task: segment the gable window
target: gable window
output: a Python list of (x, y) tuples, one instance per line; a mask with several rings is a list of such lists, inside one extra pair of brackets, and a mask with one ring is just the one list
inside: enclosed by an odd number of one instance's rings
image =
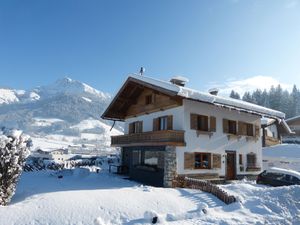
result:
[(172, 130), (173, 128), (173, 116), (171, 115), (167, 116), (160, 117), (153, 119), (153, 131), (166, 130)]
[(149, 105), (154, 103), (154, 98), (153, 94), (148, 94), (150, 95), (146, 95), (145, 98), (145, 105)]
[(190, 125), (191, 129), (200, 131), (211, 132), (215, 132), (216, 130), (216, 118), (212, 116), (209, 116), (211, 117), (205, 115), (191, 114), (190, 117)]
[(141, 121), (135, 121), (137, 122), (130, 123), (129, 126), (129, 134), (134, 133), (142, 133), (143, 127), (143, 122)]

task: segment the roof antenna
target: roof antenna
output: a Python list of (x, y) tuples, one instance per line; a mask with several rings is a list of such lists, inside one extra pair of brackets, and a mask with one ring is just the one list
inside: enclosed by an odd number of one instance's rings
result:
[(142, 77), (145, 71), (145, 68), (143, 67), (142, 68), (141, 66), (140, 71), (139, 73)]

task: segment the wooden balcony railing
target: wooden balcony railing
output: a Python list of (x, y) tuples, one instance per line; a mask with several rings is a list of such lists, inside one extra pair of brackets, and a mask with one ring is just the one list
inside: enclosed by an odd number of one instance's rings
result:
[(167, 145), (176, 146), (185, 146), (184, 137), (184, 131), (172, 130), (161, 130), (163, 131), (158, 131), (148, 132), (129, 134), (117, 136), (112, 136), (111, 139), (111, 146), (125, 147), (126, 146), (163, 146)]

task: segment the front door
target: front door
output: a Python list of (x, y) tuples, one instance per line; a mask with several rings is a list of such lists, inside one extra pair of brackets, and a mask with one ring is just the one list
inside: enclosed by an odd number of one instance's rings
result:
[(234, 152), (227, 152), (226, 167), (227, 165), (226, 174), (226, 179), (231, 180), (236, 179), (236, 165), (235, 167), (236, 161), (236, 153)]

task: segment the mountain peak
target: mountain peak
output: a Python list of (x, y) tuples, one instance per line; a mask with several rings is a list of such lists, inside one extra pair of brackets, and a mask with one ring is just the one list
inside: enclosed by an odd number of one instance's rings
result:
[(65, 78), (59, 79), (57, 81), (50, 85), (44, 86), (39, 88), (39, 92), (48, 95), (54, 95), (62, 93), (76, 95), (81, 95), (84, 97), (92, 97), (90, 96), (99, 97), (105, 99), (110, 98), (110, 95), (97, 90), (94, 88), (82, 82), (75, 80), (72, 79), (68, 77), (63, 77)]

